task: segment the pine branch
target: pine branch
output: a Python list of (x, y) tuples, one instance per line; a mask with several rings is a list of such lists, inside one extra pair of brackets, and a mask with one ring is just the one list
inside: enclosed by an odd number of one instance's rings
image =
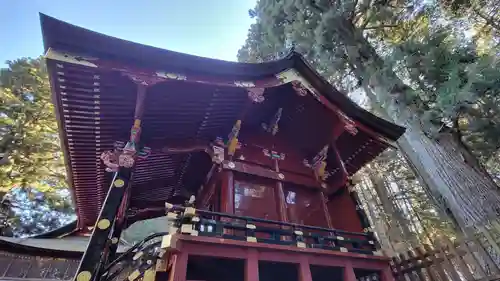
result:
[(389, 24), (387, 25), (372, 26), (368, 27), (362, 27), (363, 30), (380, 29), (383, 28), (395, 28), (400, 26), (397, 24)]

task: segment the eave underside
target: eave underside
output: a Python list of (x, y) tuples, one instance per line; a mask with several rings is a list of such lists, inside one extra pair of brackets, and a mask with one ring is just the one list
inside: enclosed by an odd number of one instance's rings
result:
[[(290, 84), (267, 89), (265, 93), (266, 102), (249, 106), (248, 92), (244, 88), (223, 86), (219, 84), (195, 83), (172, 80), (159, 83), (149, 88), (145, 99), (141, 143), (153, 149), (148, 159), (138, 161), (135, 171), (130, 204), (130, 220), (145, 216), (142, 212), (152, 207), (161, 208), (165, 201), (182, 201), (186, 195), (193, 194), (201, 185), (212, 164), (207, 154), (203, 152), (168, 154), (165, 149), (180, 143), (208, 144), (218, 137), (226, 138), (236, 120), (242, 118), (242, 112), (246, 112), (243, 122), (247, 128), (260, 129), (262, 123), (270, 120), (278, 108), (284, 108), (278, 137), (291, 140), (293, 146), (300, 150), (310, 160), (330, 139), (334, 127), (339, 121), (335, 115), (311, 96), (302, 97), (296, 94)], [(102, 152), (112, 150), (115, 141), (124, 141), (128, 139), (136, 105), (136, 86), (129, 78), (118, 71), (100, 67), (90, 67), (48, 59), (55, 100), (58, 108), (64, 144), (80, 223), (80, 227), (93, 225), (106, 195), (111, 178), (100, 158)], [(347, 164), (347, 171), (351, 174), (386, 148), (386, 144), (369, 134), (361, 131), (354, 136), (344, 131), (336, 143), (341, 157)], [(330, 161), (331, 180), (342, 176), (342, 172), (334, 161)]]

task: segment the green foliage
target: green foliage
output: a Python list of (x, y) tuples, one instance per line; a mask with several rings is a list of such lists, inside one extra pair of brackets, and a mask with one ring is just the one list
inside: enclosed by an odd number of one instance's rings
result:
[(418, 237), (420, 243), (429, 243), (439, 236), (444, 235), (450, 237), (455, 236), (453, 225), (450, 221), (441, 214), (444, 210), (440, 210), (430, 198), (425, 190), (420, 183), (414, 172), (399, 152), (391, 149), (386, 151), (375, 160), (372, 166), (376, 168), (378, 173), (386, 175), (390, 185), (389, 192), (396, 208), (406, 219), (412, 225), (408, 228)]
[(421, 99), (425, 101), (425, 109), (422, 120), (431, 123), (426, 126), (431, 127), (435, 125), (455, 129), (473, 151), (485, 163), (500, 147), (500, 90), (498, 86), (500, 82), (500, 61), (494, 56), (486, 54), (479, 54), (472, 42), (460, 42), (446, 30), (440, 30), (420, 40), (410, 39), (399, 45), (393, 55), (394, 61), (405, 69)]
[[(251, 12), (257, 21), (249, 31), (247, 42), (240, 51), (238, 57), (240, 61), (255, 62), (273, 58), (273, 54), (293, 44), (296, 50), (302, 54), (326, 77), (337, 87), (349, 91), (360, 88), (371, 88), (377, 96), (370, 96), (372, 101), (381, 101), (375, 108), (382, 106), (385, 111), (390, 102), (398, 109), (408, 110), (416, 120), (421, 120), (424, 132), (451, 133), (456, 137), (458, 145), (474, 153), (495, 179), (499, 179), (500, 169), (497, 155), (500, 147), (499, 104), (500, 67), (498, 59), (499, 50), (494, 43), (498, 41), (496, 13), (499, 5), (494, 1), (478, 0), (471, 3), (451, 0), (447, 3), (443, 1), (375, 0), (342, 0), (338, 1), (286, 0), (277, 1), (261, 0)], [(414, 224), (413, 231), (419, 235), (422, 241), (439, 234), (451, 234), (453, 230), (450, 221), (442, 218), (443, 210), (438, 211), (427, 191), (418, 183), (413, 170), (408, 168), (399, 157), (392, 155), (378, 160), (379, 169), (385, 171), (387, 182), (398, 189), (393, 199), (408, 219)]]
[(29, 189), (23, 188), (14, 188), (4, 197), (0, 206), (0, 217), (3, 216), (0, 220), (0, 235), (5, 236), (30, 236), (43, 233), (60, 227), (76, 219), (74, 215), (74, 211), (68, 190), (58, 190), (54, 192), (42, 192), (34, 188)]
[(47, 72), (42, 59), (21, 59), (8, 62), (8, 68), (2, 69), (0, 73), (0, 129), (0, 152), (3, 157), (0, 166), (0, 189), (5, 191), (15, 187), (35, 187), (42, 190), (47, 190), (62, 187), (67, 187), (63, 158), (60, 146), (54, 107), (52, 103)]
[(37, 234), (56, 228), (73, 219), (74, 211), (67, 190), (66, 176), (62, 152), (60, 146), (58, 131), (54, 107), (52, 103), (48, 75), (42, 58), (37, 59), (21, 59), (8, 62), (8, 68), (0, 70), (0, 190), (2, 202), (0, 210), (0, 235), (13, 236), (23, 236)]

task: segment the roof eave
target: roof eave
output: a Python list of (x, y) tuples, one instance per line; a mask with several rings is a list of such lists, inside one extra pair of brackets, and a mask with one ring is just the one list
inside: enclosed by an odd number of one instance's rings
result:
[(301, 75), (305, 79), (326, 98), (329, 102), (338, 106), (342, 109), (351, 109), (349, 110), (345, 110), (355, 114), (348, 116), (368, 127), (384, 138), (389, 140), (388, 145), (393, 145), (392, 143), (397, 141), (407, 129), (377, 116), (362, 108), (348, 97), (337, 90), (307, 62), (303, 56), (296, 52), (292, 51), (291, 58), (294, 62), (294, 67)]

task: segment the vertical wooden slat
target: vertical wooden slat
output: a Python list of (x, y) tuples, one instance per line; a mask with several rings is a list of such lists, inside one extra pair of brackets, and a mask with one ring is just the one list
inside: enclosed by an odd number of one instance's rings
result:
[(465, 230), (464, 228), (465, 234), (465, 238), (470, 241), (472, 241), (475, 246), (477, 252), (484, 260), (484, 261), (488, 266), (490, 270), (492, 275), (495, 275), (500, 274), (500, 271), (494, 260), (492, 258), (490, 254), (484, 247), (484, 246), (479, 240), (471, 229), (467, 228)]
[(404, 267), (408, 269), (412, 269), (406, 273), (406, 277), (408, 277), (410, 281), (419, 281), (418, 277), (414, 275), (415, 271), (414, 266), (415, 266), (412, 262), (412, 260), (407, 257), (406, 257), (404, 253), (401, 253), (399, 256), (402, 264), (404, 264)]
[(430, 258), (432, 261), (441, 281), (445, 281), (449, 280), (449, 279), (444, 270), (442, 266), (442, 263), (443, 259), (438, 255), (438, 251), (434, 249), (428, 244), (424, 244), (424, 249), (430, 254)]
[(233, 172), (229, 170), (225, 170), (225, 171), (221, 173), (222, 180), (222, 184), (220, 192), (220, 212), (224, 213), (233, 214), (234, 214), (234, 181)]
[(356, 278), (354, 270), (352, 263), (348, 262), (344, 268), (343, 271), (344, 279), (342, 280), (347, 281), (356, 281)]
[(496, 253), (500, 255), (500, 246), (497, 244), (495, 240), (491, 235), (488, 230), (484, 227), (478, 227), (480, 231), (484, 236), (487, 240), (488, 242), (492, 247)]
[(334, 228), (332, 220), (330, 214), (328, 210), (327, 204), (327, 200), (325, 196), (324, 192), (320, 192), (319, 194), (321, 201), (320, 200), (322, 207), (321, 205), (326, 221), (327, 219), (327, 226), (332, 229)]
[(455, 247), (451, 241), (447, 238), (445, 237), (440, 238), (440, 239), (444, 247), (447, 247), (451, 255), (455, 257), (455, 260), (462, 273), (468, 281), (474, 281), (474, 277), (470, 271), (469, 267), (465, 264), (462, 258), (462, 257), (458, 251), (456, 251)]
[(434, 262), (434, 261), (431, 256), (433, 252), (427, 253), (426, 253), (424, 248), (422, 247), (424, 246), (420, 246), (415, 248), (415, 252), (416, 254), (421, 260), (423, 264), (423, 270), (425, 270), (430, 280), (431, 281), (439, 281), (439, 277), (433, 269), (432, 266)]
[(436, 246), (439, 256), (443, 259), (442, 264), (444, 267), (446, 271), (450, 276), (452, 280), (461, 280), (460, 277), (448, 256), (445, 247), (439, 242), (441, 241), (437, 241)]
[(417, 276), (419, 281), (426, 281), (425, 273), (423, 273), (423, 261), (419, 259), (412, 250), (410, 250), (407, 252), (408, 256), (409, 260), (410, 260), (412, 265), (414, 268), (414, 272), (415, 272)]
[(400, 260), (398, 256), (396, 256), (392, 258), (392, 260), (394, 265), (393, 269), (394, 267), (395, 274), (398, 281), (405, 281), (407, 280), (404, 273), (403, 274), (404, 266), (401, 260)]
[[(306, 256), (302, 256), (300, 259), (299, 268), (299, 281), (312, 281), (312, 276), (311, 274), (309, 262)], [(350, 281), (352, 281), (349, 279), (345, 279)]]
[[(463, 241), (461, 245), (460, 246), (461, 249), (467, 252), (468, 257), (470, 261), (467, 262), (469, 262), (474, 266), (476, 271), (478, 271), (482, 278), (483, 277), (487, 277), (487, 273), (486, 272), (481, 264), (481, 261), (478, 260), (476, 256), (467, 242), (468, 241)], [(485, 262), (487, 266), (489, 266), (493, 269), (496, 269), (496, 265), (490, 265), (491, 259), (486, 253), (486, 256), (483, 256)], [(481, 255), (481, 253), (478, 254)], [(492, 271), (493, 274), (493, 270)]]
[(180, 251), (176, 256), (175, 261), (175, 263), (172, 268), (170, 279), (172, 281), (186, 281), (187, 271), (188, 258), (188, 254), (185, 252)]
[(249, 249), (247, 253), (247, 257), (245, 261), (245, 281), (259, 281), (258, 253), (256, 249)]
[[(288, 222), (289, 220), (287, 210), (286, 201), (284, 193), (283, 184), (280, 180), (276, 182), (275, 191), (275, 199), (277, 202), (277, 209), (280, 220), (284, 222)], [(277, 159), (274, 159), (274, 167), (276, 172), (278, 173), (280, 172), (279, 163)]]

